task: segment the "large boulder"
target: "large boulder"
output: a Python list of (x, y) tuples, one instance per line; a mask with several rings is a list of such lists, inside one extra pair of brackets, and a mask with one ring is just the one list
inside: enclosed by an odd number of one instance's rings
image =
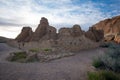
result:
[(17, 40), (19, 42), (24, 42), (29, 41), (33, 33), (32, 28), (28, 27), (23, 27), (22, 31), (21, 32), (16, 38), (15, 40)]

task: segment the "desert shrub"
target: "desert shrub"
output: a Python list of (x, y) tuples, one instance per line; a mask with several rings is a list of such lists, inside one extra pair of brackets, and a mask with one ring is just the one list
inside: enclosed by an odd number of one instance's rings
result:
[(88, 72), (88, 80), (120, 80), (120, 75), (111, 71), (107, 71), (103, 70), (105, 71), (92, 72)]
[(34, 52), (39, 52), (39, 49), (37, 48), (32, 48), (34, 49), (30, 49), (29, 51)]
[(109, 47), (107, 52), (106, 53), (106, 54), (99, 56), (99, 58), (93, 61), (93, 66), (97, 68), (101, 68), (102, 66), (102, 68), (107, 70), (111, 70), (115, 72), (120, 72), (120, 49), (119, 45), (113, 44), (115, 45), (112, 45)]
[(25, 60), (27, 56), (26, 52), (15, 52), (11, 54), (14, 56), (12, 56), (10, 61), (21, 61), (19, 62), (24, 61), (24, 58)]
[(87, 76), (88, 74), (88, 80), (103, 80), (102, 77), (101, 78), (97, 72), (88, 72)]
[(115, 72), (120, 72), (120, 50), (109, 50), (108, 53), (104, 54), (106, 55), (101, 55), (99, 58), (94, 60), (93, 62), (93, 66), (96, 68), (104, 69), (111, 70)]
[(94, 58), (92, 65), (96, 68), (103, 68), (104, 64), (100, 59), (99, 57), (95, 59)]
[(108, 51), (107, 49), (106, 54), (100, 55), (98, 58), (94, 59), (93, 64), (92, 64), (95, 68), (100, 69), (99, 71), (95, 72), (89, 72), (88, 75), (88, 80), (120, 80), (120, 73), (119, 75), (120, 69), (120, 46), (114, 43), (110, 43), (108, 44), (108, 43), (103, 46), (108, 48)]
[(111, 42), (106, 42), (100, 45), (100, 47), (106, 48), (110, 48), (115, 49), (120, 47), (117, 43)]
[(45, 48), (44, 51), (48, 51), (46, 52), (51, 51), (53, 50), (49, 48)]

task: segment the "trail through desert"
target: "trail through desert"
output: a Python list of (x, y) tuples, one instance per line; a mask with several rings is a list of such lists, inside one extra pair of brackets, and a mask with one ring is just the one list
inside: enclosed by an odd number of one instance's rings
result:
[(31, 63), (25, 63), (9, 62), (5, 60), (7, 59), (5, 59), (9, 54), (9, 53), (13, 51), (17, 51), (19, 49), (13, 48), (4, 43), (0, 43), (0, 80), (87, 80), (87, 72), (92, 70), (95, 68), (91, 66), (93, 65), (91, 64), (94, 57), (102, 53), (104, 53), (104, 49), (100, 48), (93, 49), (84, 51), (81, 51), (74, 56), (66, 57), (59, 59), (48, 62), (41, 63), (37, 62)]

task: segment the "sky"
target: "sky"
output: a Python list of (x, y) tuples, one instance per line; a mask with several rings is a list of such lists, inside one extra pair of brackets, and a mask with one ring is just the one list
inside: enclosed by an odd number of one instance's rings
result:
[(119, 4), (120, 6), (120, 0), (0, 0), (0, 36), (2, 36), (10, 38), (15, 38), (21, 31), (22, 27), (27, 26), (28, 26), (32, 27), (33, 31), (36, 29), (38, 24), (39, 24), (41, 17), (46, 17), (48, 20), (50, 25), (55, 27), (55, 28), (59, 29), (62, 27), (71, 27), (75, 24), (79, 24), (84, 31), (85, 29), (85, 31), (89, 29), (89, 27), (98, 22), (107, 18), (112, 18), (112, 17), (120, 15), (120, 9)]

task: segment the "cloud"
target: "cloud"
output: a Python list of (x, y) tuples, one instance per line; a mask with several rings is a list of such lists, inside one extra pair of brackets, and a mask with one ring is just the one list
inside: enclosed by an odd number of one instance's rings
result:
[[(9, 26), (16, 27), (22, 27), (27, 25), (32, 27), (34, 28), (38, 27), (35, 25), (39, 24), (40, 19), (41, 17), (45, 17), (48, 18), (50, 25), (55, 26), (58, 30), (61, 27), (70, 27), (75, 24), (77, 24), (81, 25), (82, 29), (83, 29), (87, 30), (89, 26), (90, 26), (101, 20), (111, 16), (110, 13), (106, 13), (102, 12), (100, 7), (97, 7), (97, 4), (91, 1), (87, 1), (81, 2), (78, 0), (0, 0), (0, 14), (1, 12), (0, 19), (0, 23), (1, 31), (6, 31), (2, 28)], [(17, 32), (13, 34), (18, 34), (18, 31), (15, 31)], [(103, 3), (99, 4), (105, 6), (105, 4), (101, 4)], [(80, 3), (75, 3), (78, 1)], [(1, 32), (0, 34), (1, 36)]]

